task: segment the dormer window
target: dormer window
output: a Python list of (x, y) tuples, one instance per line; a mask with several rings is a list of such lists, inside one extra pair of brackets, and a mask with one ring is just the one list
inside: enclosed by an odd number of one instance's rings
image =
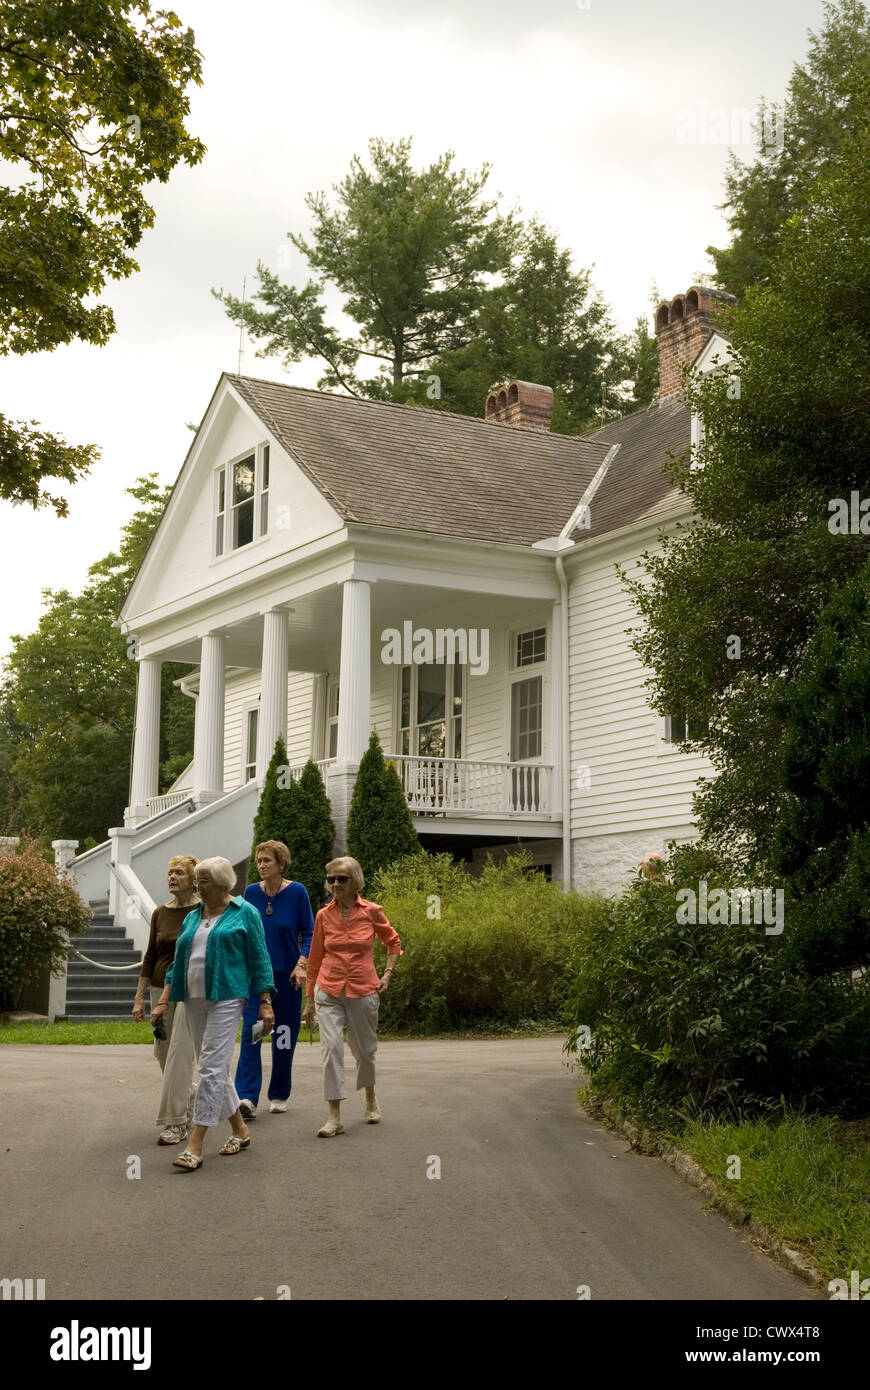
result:
[(214, 555), (219, 557), (246, 546), (268, 532), (268, 511), (270, 455), (269, 444), (263, 444), (218, 469), (215, 476), (215, 510)]

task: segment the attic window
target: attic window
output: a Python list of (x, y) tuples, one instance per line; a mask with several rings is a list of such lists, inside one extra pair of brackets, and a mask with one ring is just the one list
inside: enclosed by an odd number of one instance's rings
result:
[(215, 476), (215, 505), (214, 556), (218, 558), (241, 548), (266, 535), (268, 527), (268, 504), (270, 477), (269, 445), (265, 444), (218, 469)]

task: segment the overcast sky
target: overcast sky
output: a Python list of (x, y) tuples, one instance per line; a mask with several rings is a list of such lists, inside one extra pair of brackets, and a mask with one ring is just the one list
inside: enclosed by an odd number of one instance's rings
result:
[[(473, 0), (244, 0), (174, 0), (179, 17), (194, 28), (204, 60), (204, 86), (192, 91), (189, 130), (204, 140), (209, 152), (196, 170), (181, 165), (167, 185), (155, 185), (156, 224), (139, 247), (140, 273), (105, 296), (116, 312), (117, 334), (104, 349), (75, 345), (30, 358), (0, 358), (0, 413), (32, 420), (76, 443), (96, 442), (102, 457), (87, 480), (65, 490), (71, 505), (67, 520), (0, 502), (0, 655), (8, 651), (10, 634), (32, 632), (40, 616), (42, 588), (80, 588), (90, 564), (111, 549), (135, 505), (123, 490), (146, 471), (173, 482), (192, 438), (184, 422), (200, 420), (222, 370), (237, 370), (238, 332), (210, 291), (219, 286), (238, 294), (260, 258), (301, 284), (305, 269), (285, 235), (309, 230), (305, 193), (332, 188), (371, 137), (413, 136), (415, 161), (425, 163), (452, 148), (459, 168), (492, 164), (489, 189), (550, 223), (581, 266), (594, 265), (594, 278), (624, 328), (648, 310), (651, 283), (670, 298), (708, 266), (705, 247), (726, 240), (719, 204), (728, 147), (720, 142), (722, 111), (738, 124), (762, 97), (781, 98), (794, 63), (806, 57), (806, 30), (821, 28), (822, 0)], [(320, 368), (305, 362), (286, 374), (276, 359), (258, 359), (249, 344), (242, 367), (247, 373), (313, 387)]]

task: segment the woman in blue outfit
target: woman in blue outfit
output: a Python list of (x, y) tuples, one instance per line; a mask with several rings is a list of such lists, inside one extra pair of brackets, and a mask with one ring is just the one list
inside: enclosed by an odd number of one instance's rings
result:
[[(290, 865), (291, 855), (286, 845), (273, 839), (257, 845), (254, 854), (261, 882), (248, 885), (244, 896), (260, 913), (277, 989), (273, 1002), (275, 1021), (272, 1037), (272, 1067), (268, 1093), (271, 1113), (285, 1112), (292, 1086), (291, 1077), (292, 1061), (301, 1023), (302, 987), (306, 981), (307, 963), (314, 926), (314, 919), (307, 891), (301, 883), (285, 879), (284, 872)], [(251, 993), (243, 1018), (240, 1054), (235, 1079), (242, 1114), (247, 1118), (255, 1117), (262, 1083), (261, 1044), (252, 1042), (252, 1028), (259, 1018), (259, 997)]]

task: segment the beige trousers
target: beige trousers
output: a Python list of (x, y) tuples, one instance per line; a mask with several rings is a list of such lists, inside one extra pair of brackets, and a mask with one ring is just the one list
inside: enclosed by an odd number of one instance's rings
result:
[[(184, 1004), (170, 1002), (165, 1016), (167, 1033), (166, 1040), (154, 1040), (154, 1054), (164, 1074), (157, 1123), (161, 1127), (184, 1124), (191, 1091), (193, 1087), (196, 1062), (195, 1048)], [(162, 989), (150, 986), (152, 1011), (162, 993)]]
[(324, 1096), (327, 1101), (345, 1100), (344, 1029), (347, 1028), (347, 1039), (356, 1062), (356, 1089), (375, 1086), (375, 1056), (377, 1049), (377, 1028), (380, 996), (378, 992), (358, 998), (348, 998), (344, 992), (339, 996), (328, 995), (317, 985), (314, 994), (317, 1021), (320, 1035), (324, 1085)]

